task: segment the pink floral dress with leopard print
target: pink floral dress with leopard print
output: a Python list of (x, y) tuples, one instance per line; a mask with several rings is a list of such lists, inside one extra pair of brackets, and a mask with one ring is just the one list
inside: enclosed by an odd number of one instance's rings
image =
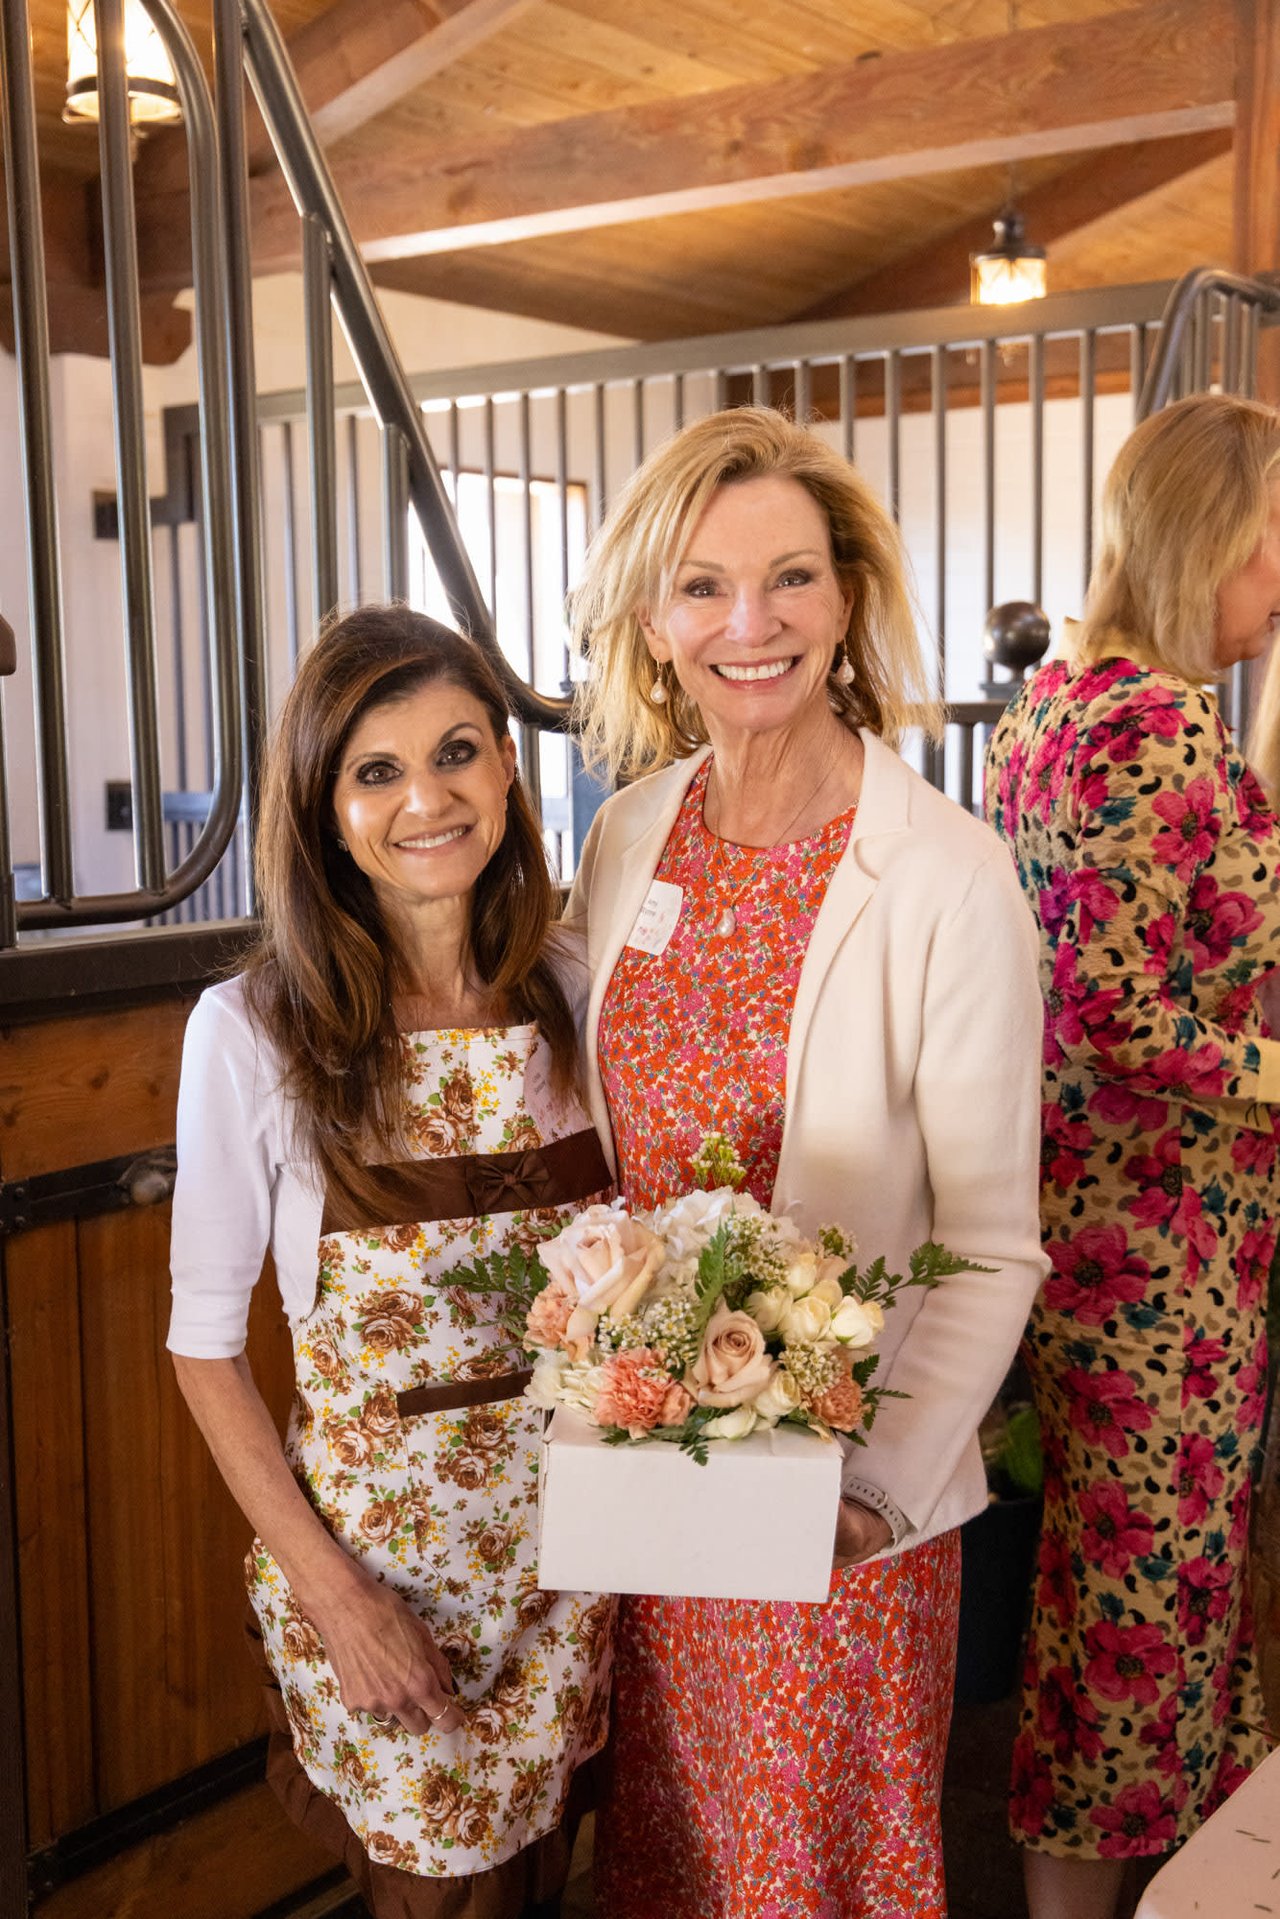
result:
[[(828, 1601), (821, 1606), (645, 1597), (620, 1602), (607, 1793), (596, 1825), (597, 1903), (601, 1919), (937, 1919), (945, 1912), (937, 1802), (950, 1712), (959, 1579), (958, 1538), (950, 1532), (878, 1563), (834, 1574)], [(764, 1206), (770, 1204), (783, 1133), (787, 1044), (799, 974), (828, 881), (846, 848), (854, 813), (842, 814), (814, 837), (762, 852), (716, 840), (701, 821), (709, 760), (691, 784), (655, 875), (684, 893), (678, 926), (662, 954), (625, 948), (606, 989), (598, 1046), (625, 1196), (649, 1208), (692, 1187), (691, 1158), (708, 1131), (728, 1134), (747, 1170), (746, 1187)], [(738, 926), (729, 936), (718, 929), (729, 902)]]
[(1260, 1065), (1258, 987), (1280, 958), (1280, 824), (1207, 694), (1172, 675), (1121, 657), (1074, 669), (1057, 661), (1038, 672), (995, 729), (988, 754), (987, 816), (1010, 845), (1041, 932), (1041, 979), (1046, 1002), (1041, 1213), (1051, 1270), (1031, 1318), (1026, 1346), (1046, 1447), (1045, 1509), (1011, 1800), (1013, 1833), (1024, 1845), (1068, 1858), (1159, 1855), (1193, 1832), (1266, 1753), (1246, 1569), (1251, 1470), (1267, 1391), (1263, 1306), (1276, 1238), (1278, 1111), (1257, 1103)]
[[(577, 1769), (605, 1738), (611, 1598), (539, 1591), (536, 1573), (537, 1469), (544, 1416), (523, 1398), (495, 1393), (517, 1363), (486, 1299), (451, 1281), (451, 1269), (480, 1254), (534, 1239), (600, 1194), (608, 1170), (580, 1111), (558, 1128), (530, 1110), (525, 1090), (538, 1082), (538, 1031), (526, 1028), (421, 1032), (403, 1036), (410, 1163), (397, 1169), (425, 1195), (447, 1189), (430, 1217), (391, 1224), (324, 1225), (314, 1309), (293, 1329), (298, 1393), (285, 1450), (313, 1505), (348, 1550), (423, 1616), (449, 1661), (465, 1718), (460, 1731), (419, 1735), (344, 1706), (318, 1634), (298, 1609), (279, 1567), (257, 1541), (248, 1560), (250, 1597), (296, 1761), (310, 1787), (288, 1775), (275, 1781), (288, 1807), (326, 1843), (347, 1853), (342, 1822), (372, 1863), (379, 1901), (397, 1881), (388, 1912), (419, 1912), (411, 1885), (488, 1873), (558, 1827)], [(511, 1206), (521, 1186), (537, 1186), (540, 1167), (547, 1192), (559, 1181), (565, 1203)], [(444, 1410), (416, 1412), (424, 1388), (456, 1401)], [(577, 1193), (556, 1159), (560, 1148), (576, 1154)]]

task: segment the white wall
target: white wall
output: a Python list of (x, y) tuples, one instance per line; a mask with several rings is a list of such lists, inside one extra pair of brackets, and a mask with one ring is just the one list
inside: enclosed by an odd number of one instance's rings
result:
[[(109, 368), (100, 360), (68, 355), (54, 358), (51, 377), (55, 479), (60, 527), (76, 890), (98, 892), (133, 885), (131, 837), (105, 829), (105, 782), (129, 777), (119, 545), (93, 539), (93, 493), (116, 490)], [(19, 672), (2, 691), (15, 863), (38, 859), (28, 600), (16, 361), (0, 351), (0, 442), (10, 455), (0, 467), (0, 607), (18, 634)], [(382, 309), (402, 360), (410, 371), (419, 372), (617, 344), (613, 337), (391, 292), (381, 297)], [(301, 281), (295, 274), (263, 278), (254, 287), (255, 358), (259, 392), (299, 387), (305, 381)], [(198, 395), (194, 347), (172, 367), (147, 369), (145, 380), (150, 495), (167, 490), (161, 460), (160, 417), (165, 407), (193, 402)], [(164, 633), (171, 611), (163, 543), (156, 569), (157, 630)], [(356, 377), (345, 343), (335, 329), (335, 371), (339, 382)], [(170, 668), (163, 645), (158, 663), (163, 712), (169, 712)], [(174, 741), (165, 740), (166, 776), (171, 777)], [(195, 632), (196, 608), (185, 606), (189, 632)]]

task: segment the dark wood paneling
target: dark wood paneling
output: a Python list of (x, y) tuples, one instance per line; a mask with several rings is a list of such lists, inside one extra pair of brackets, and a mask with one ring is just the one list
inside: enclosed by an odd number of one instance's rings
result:
[(98, 1811), (93, 1777), (87, 1537), (84, 1472), (83, 1410), (75, 1224), (67, 1221), (13, 1237), (5, 1247), (19, 1552), (19, 1591), (24, 1673), (29, 1841), (37, 1849)]
[(93, 1872), (58, 1889), (37, 1907), (38, 1919), (180, 1919), (249, 1919), (333, 1869), (334, 1861), (288, 1822), (265, 1784), (226, 1801), (172, 1831), (148, 1841)]
[[(264, 1728), (259, 1695), (243, 1639), (243, 1564), (250, 1529), (230, 1499), (178, 1392), (167, 1352), (169, 1214), (166, 1202), (16, 1232), (4, 1245), (12, 1391), (29, 1846), (41, 1851), (254, 1739)], [(0, 1148), (5, 1178), (19, 1179), (172, 1141), (185, 1005), (171, 996), (140, 1008), (66, 1015), (0, 1032)], [(117, 1859), (65, 1882), (38, 1902), (38, 1914), (70, 1919), (184, 1914), (184, 1919), (246, 1919), (314, 1881), (333, 1864), (297, 1835), (265, 1789), (235, 1796), (121, 1851)], [(291, 1345), (269, 1264), (251, 1311), (250, 1353), (268, 1402), (282, 1426), (292, 1393)]]

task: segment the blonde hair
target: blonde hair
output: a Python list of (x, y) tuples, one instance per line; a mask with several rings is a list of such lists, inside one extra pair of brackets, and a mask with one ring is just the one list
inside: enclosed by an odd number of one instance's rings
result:
[(1106, 480), (1102, 508), (1102, 546), (1093, 570), (1076, 655), (1085, 661), (1113, 648), (1116, 640), (1136, 642), (1145, 654), (1194, 683), (1216, 678), (1217, 594), (1225, 579), (1247, 563), (1262, 539), (1269, 514), (1268, 486), (1280, 467), (1280, 413), (1259, 402), (1208, 393), (1177, 402), (1140, 423), (1121, 448)]
[(861, 476), (817, 436), (771, 408), (748, 407), (721, 411), (692, 423), (657, 448), (629, 480), (590, 546), (582, 582), (573, 597), (573, 643), (590, 672), (577, 697), (586, 763), (628, 778), (661, 767), (705, 745), (708, 735), (697, 707), (671, 678), (667, 702), (656, 706), (648, 696), (657, 670), (645, 642), (639, 612), (661, 606), (696, 525), (719, 486), (765, 476), (795, 479), (810, 494), (827, 519), (836, 578), (853, 599), (844, 641), (855, 675), (847, 687), (829, 673), (826, 693), (848, 727), (866, 726), (895, 746), (907, 725), (921, 726), (929, 738), (940, 738), (942, 717), (916, 630), (898, 530)]

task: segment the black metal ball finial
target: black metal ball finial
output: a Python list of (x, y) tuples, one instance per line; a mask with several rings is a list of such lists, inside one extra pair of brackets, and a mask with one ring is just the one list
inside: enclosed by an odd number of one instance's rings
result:
[(1048, 618), (1040, 607), (1031, 602), (1019, 600), (1001, 603), (990, 610), (984, 626), (983, 650), (987, 662), (1007, 668), (1017, 676), (1022, 676), (1042, 659), (1049, 647), (1051, 634)]

